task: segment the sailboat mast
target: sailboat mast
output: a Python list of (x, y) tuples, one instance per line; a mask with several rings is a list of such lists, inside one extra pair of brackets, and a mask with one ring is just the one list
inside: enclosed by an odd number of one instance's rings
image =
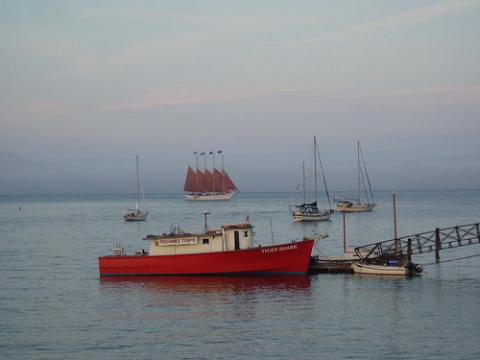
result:
[(136, 180), (137, 196), (136, 209), (139, 210), (140, 197), (139, 178), (139, 156), (137, 153), (136, 158)]
[(358, 203), (362, 202), (361, 201), (361, 173), (360, 164), (360, 144), (358, 140), (357, 142), (357, 168), (358, 176), (357, 181), (358, 199)]
[(212, 175), (213, 191), (215, 195), (215, 155), (213, 151), (210, 152), (210, 153), (212, 156)]
[(223, 150), (220, 150), (219, 149), (218, 154), (221, 154), (221, 191), (222, 193), (225, 192), (224, 187), (224, 161)]
[(199, 187), (198, 170), (198, 152), (196, 151), (195, 150), (194, 154), (196, 158), (196, 174), (195, 179), (196, 177), (196, 191), (199, 192)]
[(307, 203), (306, 202), (306, 195), (305, 178), (305, 163), (303, 160), (302, 165), (302, 170), (303, 178), (302, 176), (303, 193), (303, 204)]
[(314, 175), (315, 193), (315, 202), (318, 202), (317, 196), (318, 198), (317, 191), (317, 146), (316, 137), (314, 136)]
[(393, 218), (393, 234), (395, 241), (395, 245), (396, 253), (398, 254), (400, 251), (400, 244), (398, 238), (397, 218), (396, 203), (396, 194), (394, 191), (392, 194)]

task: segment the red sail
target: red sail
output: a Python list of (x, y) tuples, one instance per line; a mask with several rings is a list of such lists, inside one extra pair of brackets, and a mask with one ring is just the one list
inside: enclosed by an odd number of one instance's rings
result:
[(213, 174), (208, 170), (209, 169), (205, 170), (205, 191), (208, 192), (213, 192)]
[(240, 191), (238, 189), (230, 178), (226, 171), (224, 171), (223, 180), (224, 192), (228, 192), (231, 191), (236, 192)]
[(187, 171), (187, 175), (185, 180), (184, 189), (185, 192), (196, 192), (197, 190), (197, 183), (195, 171), (189, 166)]
[(205, 175), (201, 170), (197, 169), (197, 179), (198, 183), (197, 192), (201, 193), (204, 192), (205, 192)]
[(223, 192), (224, 190), (223, 178), (222, 174), (219, 170), (215, 169), (214, 170), (214, 191), (218, 193)]

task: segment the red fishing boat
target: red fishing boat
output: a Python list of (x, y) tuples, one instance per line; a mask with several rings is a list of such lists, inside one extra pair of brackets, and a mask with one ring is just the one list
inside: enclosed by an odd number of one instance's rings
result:
[(251, 274), (297, 274), (306, 273), (315, 239), (306, 238), (300, 241), (275, 245), (254, 247), (252, 243), (253, 233), (253, 226), (248, 222), (239, 224), (233, 225), (224, 225), (217, 229), (208, 229), (205, 225), (205, 231), (201, 233), (186, 233), (178, 227), (168, 234), (156, 235), (147, 235), (145, 239), (150, 242), (149, 252), (143, 250), (133, 255), (126, 255), (124, 249), (117, 244), (113, 255), (98, 257), (100, 276), (139, 275), (206, 275), (223, 274), (228, 275)]

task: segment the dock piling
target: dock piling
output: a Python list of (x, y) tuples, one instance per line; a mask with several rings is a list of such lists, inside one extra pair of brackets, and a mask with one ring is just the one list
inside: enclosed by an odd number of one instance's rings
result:
[(440, 251), (441, 247), (440, 236), (440, 230), (441, 229), (437, 228), (435, 230), (435, 257), (436, 263), (439, 263), (440, 261)]

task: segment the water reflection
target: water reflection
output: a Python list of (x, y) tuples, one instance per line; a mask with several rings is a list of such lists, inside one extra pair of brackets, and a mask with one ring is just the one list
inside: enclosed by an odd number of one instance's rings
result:
[(185, 293), (199, 294), (232, 292), (237, 293), (274, 292), (309, 291), (311, 286), (311, 280), (309, 276), (305, 275), (272, 275), (270, 276), (163, 276), (159, 277), (149, 276), (127, 276), (105, 277), (100, 278), (100, 286), (101, 290), (124, 288), (148, 291), (153, 293), (157, 292), (164, 293), (169, 292), (176, 293), (180, 292)]

